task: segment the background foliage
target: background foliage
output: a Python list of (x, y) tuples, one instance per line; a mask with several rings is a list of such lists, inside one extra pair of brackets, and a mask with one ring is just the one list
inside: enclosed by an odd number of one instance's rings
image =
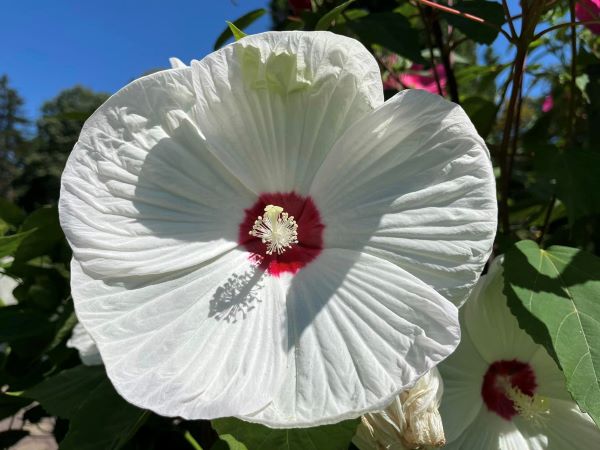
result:
[[(600, 40), (588, 27), (568, 25), (574, 21), (574, 2), (522, 0), (520, 9), (508, 11), (505, 3), (480, 0), (458, 0), (448, 9), (426, 0), (271, 0), (269, 9), (250, 11), (215, 39), (217, 49), (233, 37), (232, 30), (242, 30), (263, 15), (271, 14), (274, 30), (328, 30), (359, 39), (373, 52), (380, 66), (388, 98), (417, 78), (421, 85), (462, 105), (489, 146), (497, 175), (500, 224), (494, 254), (506, 254), (505, 291), (521, 326), (549, 350), (562, 368), (574, 400), (600, 424), (600, 230)], [(32, 125), (21, 114), (23, 102), (5, 74), (0, 77), (0, 272), (18, 282), (13, 294), (19, 303), (0, 308), (0, 420), (22, 414), (29, 424), (40, 423), (46, 417), (57, 417), (53, 433), (61, 449), (223, 449), (294, 448), (348, 449), (357, 421), (315, 429), (274, 431), (228, 418), (210, 422), (163, 418), (128, 404), (114, 391), (101, 366), (83, 367), (76, 352), (65, 345), (76, 320), (69, 292), (69, 249), (59, 226), (56, 207), (61, 171), (86, 118), (108, 97), (77, 86), (59, 93), (42, 107), (40, 119)], [(27, 436), (28, 430), (13, 427), (0, 433), (0, 448), (7, 447)]]

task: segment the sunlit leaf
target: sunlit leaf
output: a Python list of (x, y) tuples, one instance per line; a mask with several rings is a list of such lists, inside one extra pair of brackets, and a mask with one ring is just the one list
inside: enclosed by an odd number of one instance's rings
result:
[(550, 352), (554, 353), (566, 377), (568, 389), (581, 408), (585, 411), (600, 425), (600, 258), (586, 252), (573, 248), (558, 246), (542, 249), (534, 241), (520, 241), (505, 256), (505, 292), (511, 304), (519, 304), (545, 326), (550, 338), (550, 343), (540, 333), (540, 328), (518, 309), (510, 308), (519, 320), (519, 324), (537, 341), (543, 343)]
[[(267, 12), (263, 7), (252, 11), (232, 22), (227, 22), (228, 26), (219, 36), (215, 42), (214, 49), (216, 50), (223, 46), (229, 39), (233, 37), (237, 40), (245, 35), (242, 30), (249, 26), (265, 14)], [(236, 30), (242, 35), (235, 36), (234, 30)]]
[(228, 443), (230, 450), (257, 450), (261, 449), (278, 450), (346, 450), (354, 434), (359, 420), (350, 420), (331, 425), (309, 428), (281, 429), (274, 429), (232, 418), (212, 420), (213, 426), (222, 439)]

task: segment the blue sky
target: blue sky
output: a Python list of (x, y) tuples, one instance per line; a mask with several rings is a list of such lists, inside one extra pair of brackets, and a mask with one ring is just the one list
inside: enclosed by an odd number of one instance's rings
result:
[[(30, 118), (35, 118), (42, 103), (55, 96), (60, 90), (80, 84), (96, 90), (112, 93), (150, 69), (168, 66), (168, 58), (175, 55), (186, 62), (194, 58), (201, 58), (212, 50), (215, 40), (225, 27), (225, 20), (233, 20), (254, 9), (267, 6), (269, 0), (105, 0), (98, 2), (75, 0), (20, 0), (3, 2), (2, 9), (3, 20), (0, 29), (0, 74), (6, 73), (14, 86), (26, 100), (25, 114)], [(257, 32), (270, 28), (270, 18), (265, 15), (248, 31)]]

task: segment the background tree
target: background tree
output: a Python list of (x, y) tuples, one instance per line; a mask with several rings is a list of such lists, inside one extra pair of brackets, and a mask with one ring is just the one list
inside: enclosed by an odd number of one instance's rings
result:
[(82, 86), (76, 86), (61, 92), (55, 99), (45, 102), (41, 109), (42, 116), (37, 123), (37, 134), (28, 147), (23, 157), (24, 171), (13, 183), (18, 195), (18, 202), (25, 210), (30, 211), (43, 205), (56, 203), (59, 194), (60, 176), (70, 152), (77, 141), (82, 126), (89, 116), (108, 98), (108, 94), (95, 92)]
[(0, 76), (0, 197), (6, 198), (12, 201), (14, 194), (11, 183), (19, 171), (19, 154), (23, 149), (25, 142), (23, 130), (28, 121), (21, 114), (21, 109), (24, 103), (17, 91), (9, 86), (9, 78), (5, 75)]

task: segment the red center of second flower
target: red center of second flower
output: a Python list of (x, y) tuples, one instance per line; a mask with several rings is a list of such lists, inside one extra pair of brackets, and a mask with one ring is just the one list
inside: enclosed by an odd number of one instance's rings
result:
[(484, 376), (481, 390), (481, 394), (486, 405), (489, 410), (494, 412), (503, 418), (509, 420), (513, 417), (518, 414), (514, 401), (510, 398), (510, 391), (513, 389), (529, 397), (533, 397), (537, 386), (535, 374), (533, 370), (529, 364), (513, 359), (515, 360), (502, 360), (492, 363)]
[[(294, 274), (318, 256), (323, 247), (323, 234), (324, 226), (321, 221), (320, 215), (314, 202), (310, 197), (305, 197), (290, 191), (290, 193), (263, 193), (251, 207), (245, 210), (245, 216), (239, 227), (238, 242), (250, 252), (252, 260), (258, 263), (260, 267), (271, 275), (276, 276), (288, 272)], [(282, 254), (267, 254), (267, 246), (258, 238), (249, 234), (259, 216), (265, 216), (265, 207), (269, 205), (276, 205), (281, 207), (289, 216), (293, 216), (297, 225), (297, 243), (288, 248)]]

